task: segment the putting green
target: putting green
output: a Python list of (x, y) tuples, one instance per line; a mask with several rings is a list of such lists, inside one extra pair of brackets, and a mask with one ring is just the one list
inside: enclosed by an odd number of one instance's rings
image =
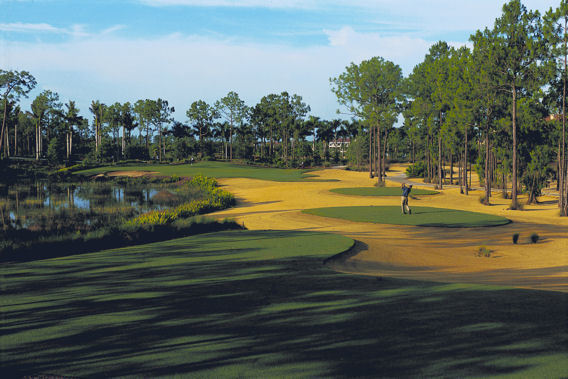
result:
[[(336, 188), (331, 190), (331, 192), (347, 195), (360, 196), (401, 196), (401, 187), (357, 187), (355, 188)], [(428, 190), (420, 189), (416, 189), (412, 188), (411, 195), (431, 195), (438, 194), (439, 192)]]
[(305, 213), (326, 217), (345, 219), (350, 221), (379, 223), (399, 225), (448, 227), (458, 228), (463, 227), (479, 227), (504, 225), (510, 223), (510, 220), (499, 216), (481, 213), (464, 211), (452, 209), (424, 207), (412, 207), (412, 214), (402, 214), (400, 206), (355, 206), (351, 207), (333, 207), (309, 209), (304, 210)]

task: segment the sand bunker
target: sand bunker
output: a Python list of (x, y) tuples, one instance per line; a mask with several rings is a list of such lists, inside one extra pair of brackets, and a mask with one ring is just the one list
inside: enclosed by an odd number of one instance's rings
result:
[[(220, 217), (231, 217), (251, 230), (274, 229), (315, 230), (342, 234), (359, 241), (356, 250), (347, 256), (332, 260), (330, 264), (334, 269), (345, 272), (433, 281), (481, 283), (568, 292), (568, 218), (560, 218), (554, 197), (543, 197), (539, 205), (525, 206), (525, 211), (508, 211), (510, 200), (503, 199), (496, 192), (489, 207), (478, 203), (483, 191), (471, 191), (469, 196), (461, 195), (458, 188), (445, 189), (441, 194), (432, 196), (418, 196), (410, 201), (410, 205), (459, 209), (498, 215), (514, 220), (511, 224), (497, 227), (460, 229), (415, 227), (365, 223), (320, 217), (303, 213), (302, 209), (336, 206), (399, 205), (400, 197), (356, 197), (330, 192), (331, 188), (372, 186), (377, 179), (370, 179), (366, 173), (330, 169), (313, 173), (322, 179), (336, 179), (340, 182), (274, 182), (239, 178), (218, 180), (240, 200), (237, 207), (215, 213)], [(479, 246), (485, 246), (492, 251), (490, 258), (477, 256)], [(538, 233), (541, 240), (536, 244), (530, 243), (529, 238), (532, 233)], [(513, 233), (520, 233), (519, 244), (512, 244)], [(399, 172), (389, 172), (389, 177), (400, 175), (405, 167), (399, 167)], [(386, 185), (400, 185), (389, 180)]]

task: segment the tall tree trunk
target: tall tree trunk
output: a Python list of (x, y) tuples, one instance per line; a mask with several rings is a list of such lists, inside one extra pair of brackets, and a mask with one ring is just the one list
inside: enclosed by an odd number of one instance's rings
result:
[(430, 183), (431, 181), (431, 168), (430, 149), (430, 135), (428, 132), (427, 137), (426, 145), (427, 171), (427, 183)]
[(376, 141), (375, 163), (375, 167), (377, 179), (377, 182), (380, 186), (382, 183), (382, 170), (381, 149), (380, 127), (380, 125), (377, 125), (375, 129)]
[(369, 126), (369, 177), (373, 179), (373, 134), (374, 130), (373, 126)]
[(385, 134), (383, 142), (382, 162), (381, 166), (382, 172), (381, 170), (382, 180), (384, 181), (386, 177), (386, 159), (388, 143), (388, 128), (385, 128)]
[(562, 205), (560, 214), (563, 216), (568, 216), (568, 169), (566, 153), (566, 140), (565, 142), (566, 134), (566, 81), (568, 58), (566, 55), (567, 47), (568, 43), (566, 30), (568, 25), (568, 17), (564, 17), (564, 53), (565, 51), (564, 60), (563, 87), (562, 120), (562, 180), (562, 185), (560, 201)]
[(467, 180), (467, 172), (468, 152), (468, 136), (467, 123), (465, 126), (465, 134), (464, 132), (465, 137), (464, 156), (464, 164), (463, 173), (464, 179), (465, 193), (466, 197), (469, 193), (469, 188)]
[(233, 132), (233, 126), (232, 121), (231, 119), (230, 130), (230, 135), (229, 139), (230, 149), (230, 161), (232, 161), (233, 157), (233, 138), (232, 140)]
[(438, 138), (438, 185), (440, 190), (444, 189), (443, 188), (442, 169), (443, 162), (442, 161), (442, 143), (441, 128), (441, 124), (440, 126), (440, 130)]
[(273, 156), (273, 130), (271, 125), (270, 130), (270, 141), (269, 152), (271, 159)]
[(459, 153), (458, 160), (458, 180), (460, 187), (460, 194), (463, 194), (463, 179), (462, 175), (463, 167), (463, 156), (460, 154)]
[(38, 152), (39, 148), (38, 139), (38, 126), (36, 121), (36, 123), (34, 132), (35, 134), (35, 159), (38, 160)]
[(453, 177), (454, 163), (454, 159), (453, 161), (454, 156), (452, 152), (450, 152), (450, 185), (453, 185)]
[(472, 179), (472, 164), (470, 161), (468, 165), (469, 167), (468, 166), (469, 176), (469, 180), (468, 187), (471, 187)]
[(17, 130), (18, 122), (16, 122), (14, 126), (14, 156), (17, 156), (18, 152), (17, 145), (18, 147), (18, 137)]
[(562, 152), (562, 148), (561, 143), (562, 139), (561, 137), (558, 141), (557, 152), (557, 176), (556, 189), (559, 193), (559, 198), (558, 207), (562, 209), (563, 203), (563, 195), (564, 197), (563, 189), (562, 176), (563, 178)]
[(512, 125), (513, 147), (512, 177), (512, 209), (517, 209), (517, 138), (516, 134), (517, 130), (516, 119), (516, 84), (517, 83), (513, 82), (512, 87), (512, 93), (513, 97), (512, 106)]
[(162, 159), (162, 129), (160, 124), (159, 126), (159, 139), (158, 144), (159, 160), (161, 163)]
[(0, 132), (0, 152), (1, 154), (4, 138), (4, 134), (6, 133), (7, 135), (7, 120), (6, 122), (7, 116), (7, 98), (8, 94), (6, 93), (4, 97), (4, 110), (2, 122), (2, 126)]
[(485, 193), (484, 204), (489, 206), (490, 202), (490, 185), (489, 164), (489, 148), (490, 150), (489, 141), (489, 126), (487, 123), (485, 133), (485, 169)]
[(146, 133), (145, 138), (146, 148), (148, 151), (149, 153), (149, 124), (147, 121), (146, 126)]
[(121, 154), (123, 158), (125, 156), (126, 140), (125, 125), (122, 125), (122, 137)]
[(502, 176), (502, 194), (504, 198), (508, 198), (507, 185), (507, 176), (505, 173), (505, 171), (503, 171)]

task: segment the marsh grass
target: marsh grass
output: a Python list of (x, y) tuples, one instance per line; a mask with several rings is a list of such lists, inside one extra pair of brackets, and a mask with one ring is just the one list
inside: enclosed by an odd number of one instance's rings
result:
[[(113, 188), (98, 184), (82, 189), (96, 195), (91, 197), (93, 204), (89, 209), (72, 209), (64, 207), (28, 210), (23, 220), (34, 219), (25, 227), (19, 227), (22, 219), (6, 219), (7, 212), (0, 211), (4, 226), (0, 231), (0, 239), (4, 241), (0, 248), (0, 260), (27, 260), (101, 249), (150, 242), (208, 231), (241, 228), (233, 221), (216, 222), (211, 220), (203, 221), (195, 216), (230, 207), (236, 203), (233, 195), (217, 187), (215, 180), (198, 175), (190, 180), (184, 180), (182, 184), (177, 176), (177, 185), (168, 196), (168, 202), (172, 207), (146, 212), (141, 214), (134, 208), (116, 201), (110, 204), (96, 202), (97, 196), (104, 198), (112, 196)], [(162, 182), (173, 183), (172, 179), (161, 179)], [(167, 202), (158, 202), (165, 206)], [(176, 201), (169, 201), (174, 196)]]

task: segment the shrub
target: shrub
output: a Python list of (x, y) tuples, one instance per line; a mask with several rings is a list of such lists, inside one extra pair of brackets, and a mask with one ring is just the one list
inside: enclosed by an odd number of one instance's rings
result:
[(530, 241), (534, 244), (536, 244), (538, 241), (540, 237), (539, 236), (537, 233), (532, 233), (530, 237)]
[(511, 203), (509, 210), (524, 210), (524, 205), (518, 201), (517, 201), (515, 205), (515, 203)]
[(200, 175), (196, 175), (187, 183), (191, 187), (197, 187), (206, 195), (206, 200), (194, 200), (171, 209), (147, 212), (127, 222), (128, 225), (168, 225), (180, 219), (191, 217), (197, 215), (227, 208), (235, 204), (234, 196), (230, 193), (217, 187), (217, 183), (215, 179)]
[(516, 244), (518, 243), (518, 241), (520, 234), (518, 233), (514, 233), (512, 237), (513, 243)]
[(419, 161), (414, 164), (410, 165), (406, 170), (406, 176), (409, 177), (424, 177), (426, 172), (426, 168), (424, 163), (423, 161)]
[(477, 256), (480, 257), (484, 257), (488, 258), (491, 256), (492, 250), (489, 249), (485, 246), (480, 246), (477, 251)]

